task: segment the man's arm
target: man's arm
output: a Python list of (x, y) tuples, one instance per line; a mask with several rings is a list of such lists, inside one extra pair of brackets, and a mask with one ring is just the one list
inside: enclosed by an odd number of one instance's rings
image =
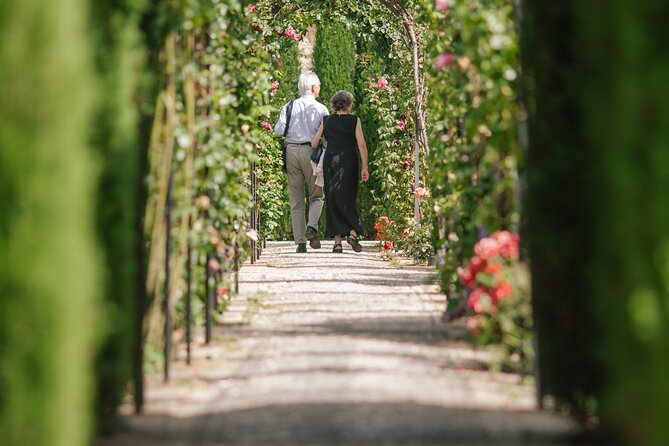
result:
[(284, 131), (285, 131), (286, 119), (286, 105), (284, 105), (280, 112), (279, 118), (274, 128), (274, 133), (278, 135), (283, 135)]

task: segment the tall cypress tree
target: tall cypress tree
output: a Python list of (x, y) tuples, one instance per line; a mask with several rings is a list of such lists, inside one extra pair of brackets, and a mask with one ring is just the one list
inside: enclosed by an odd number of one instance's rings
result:
[(331, 22), (318, 27), (314, 58), (315, 68), (321, 82), (320, 99), (329, 107), (330, 100), (336, 91), (343, 90), (354, 91), (355, 68), (355, 40), (353, 34), (342, 24), (338, 22)]

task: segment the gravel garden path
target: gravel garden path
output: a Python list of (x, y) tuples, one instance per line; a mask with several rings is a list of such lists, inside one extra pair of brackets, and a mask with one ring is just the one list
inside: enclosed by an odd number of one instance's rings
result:
[(433, 268), (411, 265), (408, 260), (388, 262), (382, 259), (375, 244), (365, 243), (363, 253), (356, 254), (346, 246), (343, 254), (332, 254), (332, 243), (325, 242), (322, 249), (298, 255), (292, 243), (269, 243), (258, 263), (245, 265), (240, 272), (240, 292), (218, 322), (213, 344), (194, 346), (194, 363), (187, 367), (181, 358), (175, 362), (172, 381), (164, 385), (157, 375), (148, 377), (145, 413), (140, 416), (124, 415), (114, 431), (98, 438), (96, 446), (257, 445), (548, 445), (575, 444), (579, 429), (575, 423), (558, 415), (537, 411), (532, 381), (512, 374), (494, 372), (487, 369), (488, 353), (470, 345), (463, 323), (444, 324), (440, 320), (446, 300), (439, 292)]

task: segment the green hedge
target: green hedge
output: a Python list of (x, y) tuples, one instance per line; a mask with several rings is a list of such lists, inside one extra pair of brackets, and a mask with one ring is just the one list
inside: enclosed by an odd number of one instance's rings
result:
[(597, 400), (603, 423), (622, 444), (647, 445), (669, 445), (669, 427), (665, 421), (669, 408), (669, 278), (669, 208), (667, 204), (669, 152), (669, 90), (665, 84), (669, 73), (669, 54), (664, 36), (669, 6), (657, 0), (638, 4), (614, 0), (603, 10), (586, 3), (525, 2), (524, 44), (527, 102), (530, 119), (530, 146), (528, 161), (528, 234), (531, 244), (534, 304), (539, 338), (539, 360), (542, 393), (556, 395), (558, 399), (586, 413), (595, 409), (591, 402)]
[(140, 341), (137, 327), (144, 301), (142, 265), (141, 211), (143, 189), (141, 180), (147, 144), (147, 132), (140, 133), (140, 112), (145, 104), (152, 108), (152, 101), (145, 100), (153, 87), (143, 87), (142, 80), (151, 78), (145, 70), (146, 53), (139, 27), (142, 11), (131, 5), (119, 5), (117, 1), (102, 0), (94, 2), (92, 20), (96, 46), (96, 67), (100, 77), (101, 96), (97, 106), (92, 138), (97, 154), (104, 160), (97, 196), (97, 225), (104, 254), (106, 276), (104, 278), (105, 312), (108, 316), (98, 329), (106, 336), (98, 356), (96, 367), (98, 398), (97, 409), (103, 415), (108, 416), (114, 413), (131, 378), (134, 364), (133, 351)]
[(89, 41), (85, 33), (87, 2), (77, 0), (3, 2), (0, 6), (0, 145), (0, 316), (0, 427), (3, 446), (82, 446), (88, 443), (90, 424), (90, 396), (94, 350), (93, 329), (101, 321), (97, 306), (99, 294), (99, 256), (95, 249), (93, 199), (98, 168), (91, 158), (87, 145), (92, 107), (92, 74)]
[[(357, 43), (358, 53), (356, 60), (356, 72), (354, 93), (355, 97), (354, 112), (360, 117), (370, 162), (380, 157), (378, 151), (380, 139), (377, 129), (381, 126), (381, 118), (374, 105), (372, 104), (368, 86), (370, 82), (377, 80), (379, 76), (392, 71), (389, 66), (389, 61), (381, 56), (387, 54), (389, 50), (386, 40), (380, 35), (367, 36), (366, 40), (361, 38)], [(367, 235), (373, 237), (375, 234), (373, 230), (377, 217), (374, 207), (380, 201), (371, 194), (381, 189), (381, 176), (384, 172), (375, 172), (371, 168), (369, 181), (360, 184), (359, 201), (360, 216)], [(381, 214), (387, 214), (387, 210)]]
[[(282, 171), (282, 166), (279, 151), (278, 142), (261, 147), (260, 157), (265, 161), (258, 163), (259, 196), (261, 209), (261, 216), (260, 229), (263, 235), (272, 240), (292, 240), (293, 237), (288, 184), (285, 175)], [(286, 38), (276, 38), (272, 37), (276, 40), (276, 53), (271, 60), (274, 78), (279, 82), (279, 89), (271, 98), (271, 103), (274, 109), (269, 121), (273, 126), (277, 121), (280, 109), (290, 100), (299, 97), (298, 82), (300, 74), (298, 43)]]

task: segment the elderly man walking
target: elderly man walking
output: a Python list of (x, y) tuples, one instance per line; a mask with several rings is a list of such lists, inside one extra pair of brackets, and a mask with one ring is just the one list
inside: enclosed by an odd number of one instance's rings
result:
[[(321, 246), (317, 233), (319, 220), (323, 205), (323, 189), (315, 184), (316, 179), (314, 175), (310, 159), (311, 150), (311, 141), (316, 133), (322, 121), (323, 117), (328, 115), (328, 110), (323, 104), (317, 101), (320, 91), (320, 81), (315, 73), (304, 73), (299, 77), (298, 88), (301, 96), (294, 100), (285, 105), (281, 110), (279, 118), (274, 129), (274, 133), (283, 135), (286, 128), (288, 108), (292, 108), (286, 138), (287, 143), (286, 156), (287, 175), (290, 191), (290, 199), (293, 234), (298, 253), (307, 252), (306, 245), (307, 239), (312, 249), (317, 249)], [(309, 196), (309, 206), (308, 223), (305, 219), (305, 183)]]

